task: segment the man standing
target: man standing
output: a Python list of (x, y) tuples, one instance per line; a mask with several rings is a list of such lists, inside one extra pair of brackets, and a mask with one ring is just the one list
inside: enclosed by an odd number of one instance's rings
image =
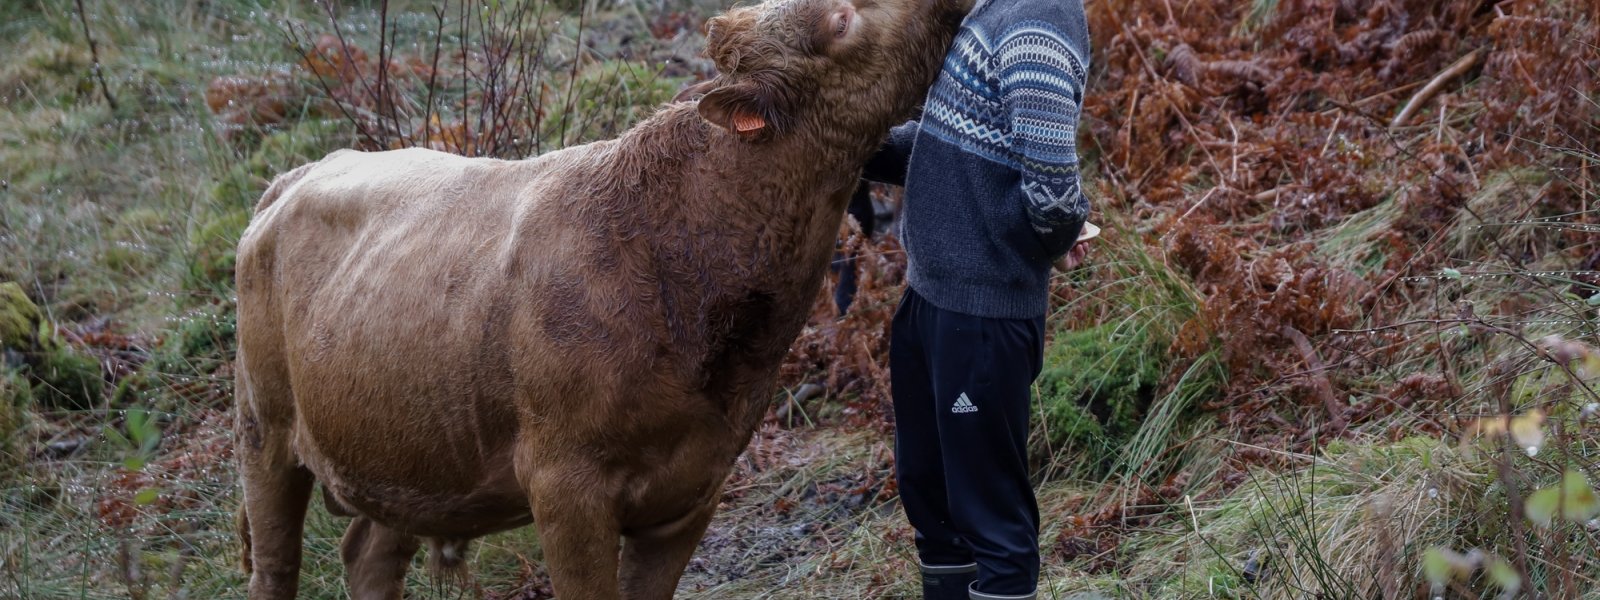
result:
[(1089, 60), (1089, 42), (1082, 0), (981, 0), (964, 22), (929, 93), (921, 119), (894, 128), (885, 147), (867, 168), (865, 178), (907, 186), (900, 235), (908, 256), (908, 288), (893, 321), (891, 343), (891, 384), (896, 422), (897, 478), (906, 515), (915, 529), (925, 599), (1033, 599), (1039, 573), (1038, 510), (1029, 478), (1026, 450), (1033, 380), (1041, 370), (1050, 268), (1059, 259), (1067, 269), (1081, 261), (1085, 250), (1074, 245), (1090, 208), (1079, 187), (1076, 132)]

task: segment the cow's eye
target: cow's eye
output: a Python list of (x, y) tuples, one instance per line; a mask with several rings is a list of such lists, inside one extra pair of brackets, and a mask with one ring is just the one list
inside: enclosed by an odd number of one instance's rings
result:
[(831, 53), (843, 45), (848, 45), (850, 40), (862, 24), (856, 22), (859, 17), (854, 7), (847, 2), (838, 2), (833, 9), (819, 15), (821, 17), (814, 21), (813, 35), (811, 41), (813, 51), (820, 53)]

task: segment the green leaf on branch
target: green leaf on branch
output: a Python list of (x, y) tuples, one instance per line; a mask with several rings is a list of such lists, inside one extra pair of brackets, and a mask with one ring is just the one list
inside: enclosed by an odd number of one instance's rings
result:
[(1562, 519), (1573, 522), (1585, 522), (1600, 514), (1600, 499), (1582, 474), (1574, 470), (1567, 470), (1564, 475), (1560, 484), (1536, 491), (1527, 498), (1525, 505), (1525, 511), (1528, 518), (1538, 525), (1548, 527), (1558, 513)]
[(156, 419), (151, 416), (149, 412), (141, 409), (130, 409), (125, 413), (122, 431), (109, 425), (102, 428), (109, 443), (125, 455), (122, 465), (128, 470), (135, 471), (143, 469), (155, 455), (161, 441), (161, 429)]
[(1545, 436), (1542, 426), (1545, 416), (1541, 410), (1535, 409), (1523, 415), (1511, 419), (1509, 428), (1514, 442), (1531, 456), (1535, 455), (1542, 446)]
[(1562, 518), (1574, 522), (1585, 522), (1600, 514), (1600, 499), (1581, 473), (1574, 470), (1569, 470), (1564, 474), (1561, 486), (1562, 492)]
[(1475, 550), (1465, 555), (1443, 547), (1434, 547), (1426, 550), (1422, 559), (1425, 578), (1435, 586), (1442, 586), (1453, 580), (1465, 581), (1471, 578), (1482, 555)]
[(1587, 378), (1594, 377), (1600, 374), (1600, 353), (1595, 353), (1591, 352), (1578, 362), (1575, 371), (1580, 377)]
[(1560, 490), (1556, 486), (1539, 490), (1529, 495), (1525, 503), (1525, 512), (1528, 519), (1538, 525), (1548, 527), (1557, 511), (1560, 503)]
[(1521, 577), (1513, 567), (1503, 559), (1497, 556), (1491, 556), (1487, 559), (1485, 570), (1489, 581), (1508, 595), (1515, 595), (1520, 589), (1522, 584)]
[(1424, 576), (1429, 583), (1435, 586), (1443, 586), (1449, 581), (1452, 569), (1451, 561), (1444, 554), (1450, 550), (1437, 547), (1433, 547), (1426, 550), (1422, 558)]

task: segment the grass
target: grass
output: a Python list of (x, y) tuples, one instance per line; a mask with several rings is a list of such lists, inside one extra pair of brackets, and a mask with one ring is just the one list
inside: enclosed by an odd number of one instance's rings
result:
[(1154, 543), (1149, 550), (1160, 555), (1194, 557), (1177, 574), (1163, 573), (1183, 595), (1192, 597), (1212, 593), (1227, 597), (1297, 598), (1316, 594), (1337, 598), (1365, 598), (1397, 593), (1407, 575), (1416, 571), (1418, 549), (1445, 539), (1455, 524), (1449, 510), (1452, 493), (1469, 494), (1459, 473), (1429, 468), (1427, 459), (1438, 440), (1419, 439), (1396, 445), (1359, 446), (1327, 451), (1321, 456), (1289, 456), (1297, 465), (1278, 473), (1253, 472), (1248, 482), (1227, 496), (1193, 509), (1188, 527)]
[[(1096, 261), (1067, 285), (1074, 290), (1072, 298), (1055, 308), (1057, 315), (1076, 313), (1074, 320), (1058, 319), (1046, 354), (1045, 367), (1036, 384), (1039, 409), (1035, 439), (1036, 454), (1051, 458), (1043, 477), (1107, 475), (1134, 477), (1167, 471), (1157, 461), (1163, 449), (1176, 443), (1177, 428), (1198, 397), (1217, 392), (1222, 374), (1208, 351), (1186, 357), (1170, 351), (1184, 326), (1198, 315), (1200, 298), (1185, 277), (1163, 262), (1139, 232), (1121, 223), (1110, 223), (1111, 234), (1098, 245)], [(1177, 360), (1190, 363), (1179, 378), (1169, 381), (1165, 378)], [(1108, 457), (1099, 462), (1085, 457)]]

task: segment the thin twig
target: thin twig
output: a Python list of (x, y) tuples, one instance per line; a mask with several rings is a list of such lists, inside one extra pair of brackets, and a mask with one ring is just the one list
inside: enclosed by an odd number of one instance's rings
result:
[(91, 32), (82, 0), (76, 0), (77, 12), (88, 44), (91, 52), (92, 64), (92, 71), (98, 81), (103, 97), (113, 112), (117, 111), (118, 105), (109, 89), (103, 74), (103, 70), (98, 51), (97, 43)]
[[(376, 144), (377, 140), (366, 126), (364, 121), (349, 111), (344, 102), (337, 98), (322, 72), (315, 68), (311, 68), (319, 86), (345, 119), (354, 125), (359, 135), (370, 144)], [(294, 26), (291, 22), (282, 32), (289, 45), (299, 53), (306, 64), (311, 65), (314, 48), (309, 49), (301, 40), (300, 35), (295, 32)], [(308, 31), (306, 40), (310, 40)]]
[(458, 17), (461, 24), (461, 60), (462, 74), (461, 97), (461, 119), (462, 133), (458, 149), (464, 156), (474, 156), (476, 147), (472, 142), (472, 131), (470, 119), (470, 101), (468, 87), (473, 75), (469, 64), (470, 44), (470, 21), (468, 17), (469, 11), (466, 0), (462, 0)]
[(1582, 391), (1594, 401), (1600, 402), (1600, 392), (1597, 392), (1572, 370), (1570, 365), (1558, 360), (1525, 336), (1508, 328), (1490, 323), (1478, 315), (1464, 318), (1418, 319), (1366, 329), (1334, 329), (1330, 333), (1369, 333), (1421, 324), (1461, 324), (1474, 325), (1490, 332), (1506, 335), (1532, 352), (1537, 357), (1558, 367), (1575, 387)]
[[(1526, 559), (1529, 555), (1524, 527), (1521, 517), (1524, 513), (1522, 496), (1516, 472), (1512, 467), (1513, 448), (1516, 448), (1509, 427), (1500, 434), (1500, 456), (1496, 463), (1499, 477), (1506, 493), (1510, 515), (1508, 519), (1518, 551), (1512, 558), (1521, 580), (1527, 581), (1531, 574)], [(1495, 393), (1501, 415), (1508, 418), (1511, 413), (1509, 385), (1505, 381), (1495, 385)]]
[(423, 117), (423, 123), (424, 147), (431, 147), (431, 138), (434, 114), (434, 99), (437, 86), (438, 67), (441, 50), (446, 6), (442, 5), (433, 9), (436, 20), (436, 27), (434, 36), (435, 44), (431, 61), (427, 87), (427, 95)]
[[(381, 98), (374, 90), (371, 83), (361, 71), (353, 55), (350, 42), (345, 38), (338, 18), (331, 1), (325, 0), (321, 3), (327, 15), (345, 60), (345, 65), (350, 69), (350, 73), (359, 81), (369, 96), (375, 99)], [(389, 136), (382, 123), (380, 103), (377, 121), (380, 138), (374, 140), (380, 148), (388, 148)]]
[(567, 143), (567, 137), (568, 120), (572, 107), (574, 87), (581, 62), (583, 50), (582, 39), (586, 29), (587, 2), (584, 7), (580, 9), (576, 35), (574, 41), (574, 53), (567, 83), (566, 96), (563, 102), (562, 118), (560, 124), (560, 146), (565, 147)]

